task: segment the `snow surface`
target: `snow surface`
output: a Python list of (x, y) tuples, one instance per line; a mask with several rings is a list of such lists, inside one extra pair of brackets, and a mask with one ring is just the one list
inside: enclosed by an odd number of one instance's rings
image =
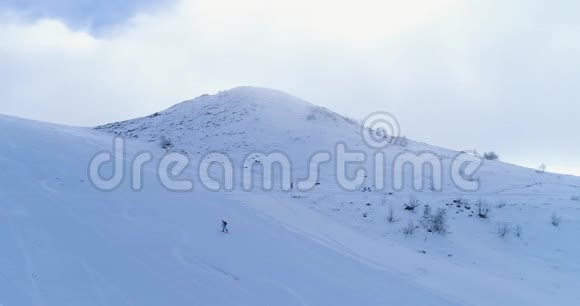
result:
[[(4, 248), (0, 256), (0, 305), (441, 305), (576, 305), (580, 297), (580, 247), (576, 241), (580, 228), (580, 202), (572, 199), (580, 194), (580, 178), (536, 171), (499, 162), (486, 162), (477, 174), (483, 186), (476, 192), (462, 192), (446, 180), (443, 191), (345, 191), (336, 185), (331, 167), (322, 168), (320, 185), (308, 192), (254, 191), (211, 192), (198, 188), (191, 192), (170, 192), (161, 186), (155, 174), (156, 162), (147, 164), (144, 190), (132, 192), (128, 178), (113, 192), (100, 191), (88, 181), (88, 162), (95, 153), (111, 149), (114, 134), (128, 138), (125, 160), (130, 162), (138, 152), (150, 151), (159, 159), (166, 152), (159, 147), (160, 136), (170, 137), (176, 148), (196, 160), (210, 151), (225, 152), (238, 162), (251, 153), (281, 151), (291, 156), (298, 177), (306, 171), (306, 158), (317, 150), (330, 150), (339, 140), (353, 149), (372, 151), (362, 143), (360, 126), (355, 121), (274, 90), (243, 87), (187, 101), (150, 116), (89, 129), (69, 127), (0, 116), (0, 239)], [(424, 204), (448, 209), (449, 233), (443, 237), (420, 230), (408, 237), (401, 232), (409, 220), (419, 221), (421, 213), (406, 212), (403, 207), (412, 192)], [(446, 157), (447, 164), (456, 152), (411, 141), (407, 147), (389, 146), (384, 150), (391, 158), (404, 151), (432, 151)], [(522, 227), (522, 236), (497, 237), (498, 222)], [(480, 219), (472, 212), (478, 199), (484, 199), (492, 208), (489, 219)], [(401, 220), (390, 224), (385, 219), (390, 206)], [(551, 226), (550, 217), (555, 212), (564, 219), (559, 227)], [(219, 232), (221, 218), (229, 221), (230, 235)], [(459, 197), (467, 200), (470, 209), (452, 202)]]

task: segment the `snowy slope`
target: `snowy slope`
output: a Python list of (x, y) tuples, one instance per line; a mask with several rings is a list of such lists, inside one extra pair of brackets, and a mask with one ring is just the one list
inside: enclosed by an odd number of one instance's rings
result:
[[(87, 162), (94, 153), (106, 149), (110, 145), (111, 137), (83, 129), (65, 127), (0, 116), (1, 139), (0, 144), (0, 238), (3, 246), (0, 256), (0, 304), (5, 305), (337, 305), (384, 305), (388, 303), (411, 305), (454, 305), (452, 301), (433, 293), (397, 272), (382, 270), (288, 229), (275, 220), (256, 214), (255, 210), (218, 194), (201, 191), (191, 194), (170, 192), (150, 183), (142, 192), (133, 192), (125, 185), (112, 192), (100, 192), (87, 181)], [(222, 234), (219, 230), (220, 218), (231, 218), (231, 234)], [(149, 147), (136, 142), (130, 144), (128, 156)], [(148, 182), (155, 182), (152, 172), (145, 177)]]
[[(320, 185), (308, 192), (258, 191), (209, 192), (200, 187), (191, 192), (171, 192), (161, 187), (155, 172), (156, 161), (147, 164), (143, 191), (131, 191), (128, 178), (113, 192), (98, 191), (87, 179), (88, 162), (95, 153), (110, 149), (114, 134), (128, 138), (125, 160), (130, 162), (138, 152), (149, 151), (159, 160), (165, 153), (158, 144), (161, 136), (172, 139), (175, 151), (186, 152), (195, 162), (211, 151), (225, 152), (238, 162), (250, 153), (280, 151), (290, 156), (298, 176), (306, 171), (306, 159), (316, 150), (331, 150), (339, 140), (354, 149), (372, 152), (362, 141), (360, 126), (354, 121), (276, 90), (243, 87), (187, 101), (148, 117), (100, 126), (95, 130), (60, 126), (0, 116), (0, 238), (6, 251), (0, 254), (0, 305), (388, 305), (575, 305), (580, 298), (577, 288), (580, 278), (578, 234), (580, 230), (580, 202), (571, 198), (580, 194), (580, 178), (531, 170), (499, 162), (486, 162), (476, 175), (482, 184), (478, 192), (463, 192), (447, 181), (442, 191), (346, 191), (337, 186), (332, 167), (326, 166), (321, 170)], [(424, 204), (448, 209), (449, 234), (441, 237), (420, 229), (408, 237), (401, 232), (409, 220), (418, 222), (421, 216), (402, 209), (411, 192)], [(447, 164), (456, 152), (410, 141), (407, 147), (389, 146), (384, 151), (391, 158), (404, 151), (427, 151), (439, 153)], [(499, 238), (496, 233), (498, 223), (522, 226), (522, 235)], [(473, 216), (474, 202), (483, 198), (492, 209), (488, 220)], [(231, 235), (219, 233), (219, 222), (224, 218), (230, 222)], [(550, 216), (555, 212), (564, 219), (559, 227), (550, 225)], [(389, 224), (385, 219), (391, 206), (400, 220)], [(461, 195), (471, 207), (452, 202)], [(194, 168), (187, 173), (194, 179)]]
[[(304, 220), (315, 218), (316, 224), (305, 235), (355, 253), (358, 257), (398, 271), (436, 292), (467, 305), (545, 305), (549, 304), (570, 305), (579, 298), (576, 285), (580, 280), (580, 267), (577, 261), (580, 251), (575, 237), (580, 231), (580, 201), (574, 200), (580, 193), (580, 178), (550, 173), (539, 173), (534, 170), (494, 161), (486, 161), (475, 175), (482, 185), (475, 193), (459, 190), (448, 178), (443, 180), (443, 191), (405, 189), (399, 192), (392, 190), (364, 192), (345, 191), (336, 184), (333, 167), (322, 165), (320, 185), (308, 192), (290, 194), (279, 191), (263, 193), (258, 191), (226, 193), (228, 197), (242, 202), (298, 231), (308, 227)], [(187, 152), (193, 160), (211, 151), (225, 152), (234, 160), (241, 160), (253, 152), (282, 151), (290, 157), (297, 178), (305, 174), (307, 158), (319, 150), (333, 150), (337, 142), (346, 143), (349, 149), (363, 151), (370, 155), (374, 151), (363, 142), (360, 125), (354, 121), (281, 92), (262, 88), (240, 87), (213, 95), (206, 95), (180, 104), (151, 116), (97, 127), (98, 130), (131, 138), (159, 147), (159, 137), (169, 137), (177, 149)], [(447, 209), (449, 230), (446, 236), (433, 235), (422, 230), (409, 237), (402, 234), (402, 230), (410, 220), (420, 223), (421, 213), (409, 213), (402, 208), (412, 193), (424, 205)], [(433, 152), (440, 156), (447, 167), (458, 152), (410, 141), (406, 147), (391, 145), (383, 150), (390, 160), (404, 152)], [(358, 238), (347, 239), (320, 225), (319, 217), (347, 228)], [(475, 202), (483, 200), (491, 209), (490, 218), (478, 219)], [(385, 219), (391, 206), (400, 221), (390, 224)], [(505, 238), (497, 237), (498, 226), (507, 225), (511, 231)], [(562, 226), (554, 227), (549, 223), (553, 213), (563, 218)], [(459, 205), (455, 201), (461, 197), (468, 203)], [(515, 236), (517, 227), (521, 229), (520, 237)]]

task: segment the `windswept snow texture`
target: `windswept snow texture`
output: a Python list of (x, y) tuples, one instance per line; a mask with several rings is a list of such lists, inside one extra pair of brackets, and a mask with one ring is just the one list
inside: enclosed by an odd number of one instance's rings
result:
[[(240, 87), (213, 95), (205, 95), (144, 118), (100, 126), (98, 130), (148, 143), (158, 147), (160, 137), (167, 137), (172, 140), (175, 150), (188, 153), (194, 166), (209, 152), (224, 152), (232, 159), (237, 171), (236, 192), (225, 194), (310, 237), (354, 256), (397, 271), (430, 289), (464, 305), (574, 305), (580, 298), (577, 287), (580, 282), (580, 246), (577, 242), (580, 223), (580, 178), (552, 173), (544, 173), (496, 161), (486, 161), (472, 178), (481, 184), (476, 192), (467, 192), (456, 186), (449, 176), (450, 164), (458, 152), (411, 141), (405, 146), (393, 145), (385, 147), (387, 186), (385, 190), (376, 190), (372, 181), (366, 181), (357, 191), (346, 191), (337, 185), (334, 164), (322, 164), (318, 186), (307, 192), (294, 192), (294, 196), (278, 191), (263, 193), (257, 188), (252, 193), (240, 192), (239, 174), (243, 159), (257, 152), (283, 152), (291, 159), (294, 179), (304, 178), (308, 170), (308, 157), (321, 150), (333, 153), (337, 143), (344, 143), (348, 149), (367, 152), (368, 179), (375, 177), (374, 168), (370, 162), (376, 150), (364, 144), (361, 126), (355, 121), (278, 91), (260, 88)], [(406, 183), (402, 191), (393, 190), (388, 175), (399, 175), (393, 171), (392, 162), (400, 153), (434, 152), (441, 159), (444, 170), (442, 191), (431, 191), (429, 174), (423, 177), (425, 189), (417, 191), (413, 189), (411, 169), (405, 168), (402, 174)], [(420, 226), (424, 205), (447, 209), (448, 231), (446, 236), (433, 235), (420, 227), (413, 236), (406, 237), (402, 232), (410, 220)], [(421, 202), (415, 214), (403, 209), (412, 194)], [(487, 219), (479, 218), (476, 204), (480, 200), (491, 210)], [(552, 214), (563, 217), (562, 225), (555, 227), (550, 224)], [(399, 222), (387, 223), (386, 218), (391, 206)], [(503, 238), (498, 237), (498, 227), (509, 227), (509, 233)], [(276, 184), (281, 178), (274, 172), (272, 179)], [(351, 175), (356, 169), (356, 165), (348, 170)], [(203, 189), (198, 181), (196, 189)], [(315, 220), (309, 224), (304, 220)]]
[[(0, 116), (2, 136), (0, 143), (0, 239), (3, 251), (0, 255), (0, 304), (5, 305), (140, 305), (426, 305), (457, 305), (448, 299), (423, 288), (400, 273), (383, 270), (319, 243), (309, 237), (288, 229), (276, 220), (257, 214), (255, 210), (218, 194), (200, 191), (193, 194), (170, 192), (153, 183), (137, 194), (124, 186), (113, 192), (100, 192), (87, 181), (87, 162), (95, 152), (108, 149), (111, 139), (87, 130), (62, 127)], [(229, 218), (231, 235), (219, 231), (221, 218)], [(129, 149), (134, 152), (147, 148), (140, 144), (133, 144)], [(150, 173), (146, 179), (151, 183), (155, 177)]]
[[(332, 152), (339, 141), (350, 149), (372, 153), (376, 151), (363, 143), (359, 123), (276, 90), (242, 87), (211, 95), (206, 95), (143, 118), (104, 125), (92, 130), (54, 125), (0, 116), (0, 240), (4, 248), (0, 255), (0, 305), (6, 305), (306, 305), (434, 305), (515, 306), (576, 305), (580, 299), (580, 246), (577, 239), (580, 227), (580, 178), (541, 172), (499, 162), (486, 162), (476, 175), (482, 187), (473, 193), (460, 190), (446, 177), (442, 190), (377, 190), (367, 181), (356, 191), (347, 191), (337, 185), (333, 165), (325, 164), (320, 171), (320, 184), (310, 191), (288, 193), (277, 188), (268, 192), (256, 188), (250, 192), (241, 191), (239, 177), (232, 192), (206, 192), (196, 175), (196, 163), (211, 151), (227, 153), (236, 165), (258, 152), (283, 152), (290, 157), (296, 179), (307, 172), (307, 158), (320, 149)], [(126, 137), (125, 167), (140, 151), (152, 152), (156, 159), (145, 166), (143, 191), (131, 191), (131, 178), (126, 174), (122, 186), (111, 192), (100, 191), (88, 181), (88, 162), (98, 152), (112, 150), (113, 136)], [(154, 170), (165, 153), (159, 144), (162, 136), (171, 140), (174, 151), (187, 153), (193, 164), (181, 177), (194, 179), (195, 191), (174, 193), (162, 187)], [(435, 209), (446, 208), (449, 232), (444, 236), (430, 234), (420, 226), (412, 236), (401, 233), (410, 220), (419, 226), (426, 203)], [(389, 160), (404, 152), (437, 152), (447, 167), (457, 152), (410, 141), (407, 146), (390, 145), (383, 150)], [(477, 217), (476, 202), (482, 200), (492, 209), (487, 219)], [(412, 193), (421, 204), (414, 213), (402, 209)], [(512, 229), (506, 237), (498, 237), (497, 228), (504, 223)], [(230, 234), (220, 233), (221, 219), (229, 221)], [(391, 207), (399, 221), (390, 223), (385, 220)], [(553, 213), (563, 219), (558, 227), (549, 223)]]

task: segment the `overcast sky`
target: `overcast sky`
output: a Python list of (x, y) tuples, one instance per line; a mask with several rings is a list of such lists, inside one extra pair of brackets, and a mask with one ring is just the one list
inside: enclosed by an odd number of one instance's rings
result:
[(496, 150), (504, 161), (535, 167), (545, 162), (550, 171), (580, 174), (580, 1), (498, 0), (413, 0), (397, 1), (283, 0), (198, 0), (143, 1), (89, 0), (0, 0), (0, 113), (66, 124), (88, 126), (146, 115), (199, 95), (243, 85), (276, 88), (355, 118), (361, 118), (375, 110), (390, 111), (400, 120), (404, 134), (413, 139), (453, 149)]

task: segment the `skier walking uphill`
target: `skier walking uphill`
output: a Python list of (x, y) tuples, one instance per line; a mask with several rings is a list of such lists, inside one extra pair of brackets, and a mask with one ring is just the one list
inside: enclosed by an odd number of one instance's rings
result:
[(229, 232), (227, 228), (227, 222), (223, 220), (222, 221), (222, 232), (228, 233)]

